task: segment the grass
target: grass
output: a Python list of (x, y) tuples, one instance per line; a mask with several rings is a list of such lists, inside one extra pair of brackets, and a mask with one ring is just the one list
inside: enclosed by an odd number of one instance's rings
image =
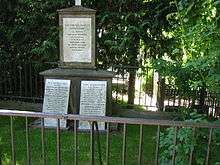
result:
[[(10, 123), (10, 119), (7, 117), (0, 117), (0, 165), (7, 165), (11, 164), (10, 159), (11, 161)], [(18, 165), (27, 164), (26, 155), (26, 141), (25, 122), (25, 118), (15, 118), (14, 123), (15, 136), (16, 156), (16, 160)], [(127, 134), (127, 144), (126, 165), (136, 165), (138, 160), (139, 134), (139, 126), (135, 125), (128, 125)], [(155, 150), (155, 139), (157, 128), (154, 126), (144, 126), (143, 159), (143, 165), (150, 165), (154, 164)], [(65, 165), (74, 164), (74, 153), (75, 149), (74, 144), (74, 131), (61, 130), (61, 156), (62, 160), (61, 163)], [(41, 149), (41, 130), (38, 128), (30, 128), (31, 161), (31, 164), (35, 165), (39, 165), (43, 164), (42, 160)], [(121, 164), (122, 148), (123, 139), (122, 134), (120, 130), (116, 132), (111, 132), (110, 137), (110, 165), (116, 165)], [(90, 135), (87, 133), (79, 133), (78, 138), (79, 145), (77, 149), (79, 153), (78, 157), (79, 165), (85, 165), (90, 164)], [(52, 165), (56, 164), (56, 129), (46, 129), (46, 133), (45, 137), (46, 141), (46, 154), (47, 164)], [(220, 161), (219, 152), (220, 154), (220, 145), (212, 141), (211, 145), (210, 160), (210, 164), (217, 165)], [(105, 165), (106, 135), (104, 132), (100, 137), (101, 149), (103, 164)], [(95, 164), (99, 164), (98, 159), (97, 142), (96, 145)], [(207, 148), (207, 143), (203, 144), (203, 146)], [(161, 129), (162, 133), (166, 127), (165, 127)], [(200, 151), (195, 149), (196, 153)], [(206, 152), (203, 153), (205, 156)]]
[[(16, 154), (16, 160), (18, 165), (26, 164), (26, 147), (25, 124), (25, 120), (22, 118), (15, 118), (14, 122)], [(2, 159), (0, 162), (4, 165), (10, 164), (11, 154), (10, 131), (10, 121), (8, 117), (0, 117), (0, 155)], [(139, 126), (135, 125), (128, 125), (127, 134), (127, 145), (126, 164), (131, 165), (137, 164), (138, 157), (139, 131)], [(155, 141), (156, 129), (153, 125), (144, 127), (143, 160), (143, 164), (147, 165), (153, 164), (154, 160), (155, 148)], [(74, 160), (74, 134), (72, 131), (62, 130), (61, 133), (61, 150), (62, 164), (66, 165), (73, 164)], [(116, 165), (121, 164), (122, 147), (122, 143), (123, 139), (121, 130), (117, 132), (111, 132), (110, 137), (110, 165)], [(39, 128), (30, 128), (31, 159), (31, 163), (34, 165), (38, 165), (43, 164), (41, 158), (41, 133)], [(79, 164), (85, 165), (90, 163), (90, 137), (88, 133), (80, 133), (78, 137), (79, 147), (78, 146), (79, 156)], [(56, 164), (56, 130), (52, 129), (46, 129), (46, 153), (47, 163), (52, 165)], [(105, 165), (106, 134), (102, 133), (100, 136), (102, 158)], [(95, 156), (96, 163), (94, 164), (98, 164), (98, 153), (96, 148), (96, 158)]]

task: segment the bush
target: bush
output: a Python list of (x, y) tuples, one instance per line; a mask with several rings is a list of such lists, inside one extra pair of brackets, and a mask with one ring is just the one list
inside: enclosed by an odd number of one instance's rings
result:
[[(190, 155), (192, 149), (194, 149), (193, 158), (193, 164), (202, 165), (204, 164), (206, 156), (207, 151), (207, 147), (209, 135), (209, 130), (207, 129), (203, 129), (197, 128), (195, 131), (195, 135), (193, 129), (193, 128), (182, 127), (177, 130), (177, 144), (178, 145), (174, 146), (174, 132), (175, 132), (174, 128), (166, 128), (160, 135), (160, 164), (171, 164), (173, 152), (175, 148), (176, 154), (175, 164), (182, 165), (188, 164)], [(190, 119), (185, 120), (186, 122), (188, 121), (197, 123), (200, 122), (207, 122), (206, 118), (202, 115), (194, 113), (190, 113)], [(212, 142), (212, 146), (219, 146), (220, 144), (220, 138), (219, 140), (220, 131), (216, 129), (213, 132)]]

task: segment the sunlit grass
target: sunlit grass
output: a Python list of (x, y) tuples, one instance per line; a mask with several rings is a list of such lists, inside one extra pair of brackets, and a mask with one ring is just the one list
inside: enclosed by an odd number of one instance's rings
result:
[[(15, 138), (16, 154), (16, 158), (17, 164), (21, 165), (26, 164), (27, 160), (26, 155), (26, 143), (25, 124), (25, 120), (21, 118), (16, 118), (14, 121)], [(11, 158), (10, 123), (9, 118), (5, 117), (0, 117), (0, 137), (1, 141), (0, 146), (0, 154), (2, 159), (1, 162), (5, 165), (10, 164)], [(138, 157), (139, 137), (139, 126), (135, 125), (128, 125), (127, 134), (127, 152), (126, 156), (127, 164), (133, 165), (137, 164)], [(61, 130), (61, 152), (62, 164), (73, 164), (74, 160), (74, 131)], [(144, 147), (143, 158), (144, 164), (153, 164), (155, 151), (155, 141), (154, 137), (156, 134), (156, 128), (152, 126), (147, 126), (149, 127), (144, 127), (144, 138), (143, 149)], [(42, 160), (42, 156), (41, 137), (41, 130), (38, 128), (30, 128), (30, 143), (31, 147), (30, 151), (31, 157), (31, 163), (35, 165), (43, 164)], [(121, 164), (122, 146), (122, 131), (117, 131), (111, 132), (110, 137), (110, 164), (115, 165)], [(90, 135), (87, 133), (79, 133), (78, 138), (79, 145), (78, 148), (79, 156), (78, 154), (79, 164), (85, 165), (90, 163)], [(45, 135), (46, 143), (46, 155), (47, 163), (52, 165), (56, 163), (56, 129), (46, 129)], [(103, 163), (105, 164), (106, 137), (105, 132), (100, 134), (100, 139), (102, 158)], [(98, 164), (99, 158), (98, 160), (97, 140), (95, 144), (96, 148), (96, 152), (95, 157), (96, 164)]]

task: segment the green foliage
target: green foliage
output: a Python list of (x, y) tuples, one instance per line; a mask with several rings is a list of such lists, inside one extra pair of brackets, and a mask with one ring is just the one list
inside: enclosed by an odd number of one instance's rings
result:
[(31, 60), (38, 61), (58, 61), (58, 31), (58, 15), (56, 10), (60, 8), (69, 6), (71, 1), (59, 0), (36, 1), (28, 0), (15, 0), (5, 1), (1, 0), (0, 11), (1, 12), (0, 17), (1, 22), (0, 31), (0, 56), (1, 62), (10, 61), (27, 61)]
[[(193, 130), (192, 128), (182, 127), (177, 130), (177, 144), (178, 145), (174, 146), (174, 132), (175, 132), (174, 128), (169, 128), (165, 129), (165, 131), (161, 133), (160, 138), (160, 148), (161, 146), (160, 160), (161, 164), (171, 164), (173, 152), (175, 148), (176, 152), (176, 164), (180, 165), (184, 165), (189, 163), (189, 157), (192, 149), (196, 150), (196, 152), (194, 152), (193, 162), (195, 162), (193, 164), (203, 165), (205, 160), (205, 154), (207, 149), (207, 145), (208, 131), (203, 129), (196, 129), (195, 135), (193, 135)], [(194, 123), (203, 122), (207, 122), (207, 121), (203, 115), (201, 115), (194, 113), (192, 113), (188, 116), (190, 119), (184, 121), (196, 122)]]
[(154, 75), (153, 70), (152, 68), (145, 68), (143, 69), (142, 70), (141, 76), (143, 77), (142, 88), (142, 90), (149, 95), (152, 95), (153, 83), (153, 73)]
[(1, 161), (3, 156), (2, 149), (1, 151), (2, 146), (1, 137), (0, 139), (0, 162), (3, 162)]
[(219, 7), (217, 1), (211, 0), (193, 1), (182, 0), (175, 2), (176, 7), (176, 11), (167, 15), (167, 18), (170, 24), (174, 28), (164, 31), (164, 35), (166, 38), (170, 38), (174, 41), (165, 55), (160, 59), (154, 61), (154, 65), (162, 75), (164, 78), (173, 77), (178, 88), (187, 91), (188, 89), (192, 90), (196, 90), (204, 87), (211, 91), (219, 92), (220, 90), (219, 81), (220, 83), (220, 47), (219, 18), (219, 13), (218, 9)]
[(126, 84), (122, 84), (118, 83), (117, 84), (113, 84), (112, 87), (112, 91), (120, 94), (121, 95), (126, 95), (127, 93), (127, 88), (128, 88)]
[(185, 156), (190, 154), (190, 150), (193, 145), (194, 145), (192, 137), (192, 129), (186, 128), (179, 129), (178, 132), (177, 136), (178, 144), (175, 146), (174, 147), (173, 141), (174, 133), (174, 129), (172, 128), (167, 128), (165, 132), (166, 133), (161, 133), (160, 138), (161, 138), (160, 145), (161, 148), (160, 161), (161, 164), (171, 164), (173, 151), (175, 148), (177, 153), (176, 162), (176, 164), (180, 165), (184, 165), (187, 164), (188, 160), (188, 156)]
[[(203, 88), (208, 88), (209, 91), (219, 92), (220, 88), (219, 84), (220, 80), (220, 28), (219, 15), (220, 4), (219, 0), (197, 0), (193, 1), (187, 0), (153, 0), (147, 1), (139, 0), (135, 1), (129, 0), (110, 0), (106, 1), (98, 0), (83, 0), (83, 6), (97, 10), (97, 17), (96, 21), (97, 33), (97, 66), (100, 68), (108, 68), (109, 66), (116, 65), (149, 66), (149, 58), (152, 59), (153, 66), (161, 75), (168, 82), (172, 82), (175, 88), (181, 89), (184, 94), (189, 96), (194, 95), (193, 90), (197, 90)], [(19, 61), (36, 61), (42, 66), (44, 61), (58, 61), (59, 57), (59, 42), (58, 14), (55, 10), (72, 6), (75, 1), (69, 0), (46, 0), (42, 1), (26, 0), (0, 0), (0, 64), (3, 63)], [(146, 84), (148, 88), (151, 84)]]

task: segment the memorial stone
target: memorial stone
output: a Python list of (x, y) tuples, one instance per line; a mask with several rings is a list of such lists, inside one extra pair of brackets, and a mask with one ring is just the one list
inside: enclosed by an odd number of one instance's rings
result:
[[(59, 21), (60, 29), (62, 29), (60, 32), (60, 67), (65, 68), (95, 68), (95, 50), (96, 46), (95, 41), (95, 15), (96, 11), (94, 10), (85, 8), (81, 6), (78, 5), (73, 7), (65, 9), (58, 10), (59, 14)], [(76, 3), (80, 4), (79, 2)]]
[[(51, 79), (47, 79), (45, 83), (45, 91), (43, 107), (43, 112), (47, 113), (66, 114), (67, 114), (69, 97), (70, 87), (70, 80), (65, 80)], [(45, 121), (45, 126), (48, 127), (56, 127), (57, 125), (57, 120), (55, 119), (46, 118)], [(60, 126), (65, 128), (66, 126), (66, 120), (60, 120)]]
[[(59, 68), (49, 70), (39, 73), (44, 76), (47, 83), (47, 79), (71, 80), (69, 107), (68, 112), (72, 114), (77, 114), (95, 116), (110, 116), (112, 113), (111, 108), (112, 88), (112, 78), (114, 74), (112, 72), (101, 70), (97, 70), (95, 67), (95, 59), (96, 47), (95, 38), (96, 34), (95, 21), (95, 17), (96, 11), (92, 9), (85, 8), (81, 6), (81, 0), (76, 0), (76, 6), (64, 9), (58, 10), (59, 15), (60, 37), (60, 55)], [(89, 125), (83, 122), (79, 122), (79, 129), (87, 129)], [(103, 130), (105, 129), (105, 123), (99, 123), (99, 128)]]
[[(107, 88), (107, 81), (82, 81), (81, 84), (80, 106), (80, 115), (99, 116), (105, 116), (106, 114), (106, 102), (107, 96), (106, 98)], [(79, 128), (82, 129), (89, 129), (90, 127), (91, 126), (87, 123), (89, 122), (80, 122), (79, 124)], [(98, 123), (98, 126), (100, 130), (104, 130), (105, 128), (105, 123)]]

